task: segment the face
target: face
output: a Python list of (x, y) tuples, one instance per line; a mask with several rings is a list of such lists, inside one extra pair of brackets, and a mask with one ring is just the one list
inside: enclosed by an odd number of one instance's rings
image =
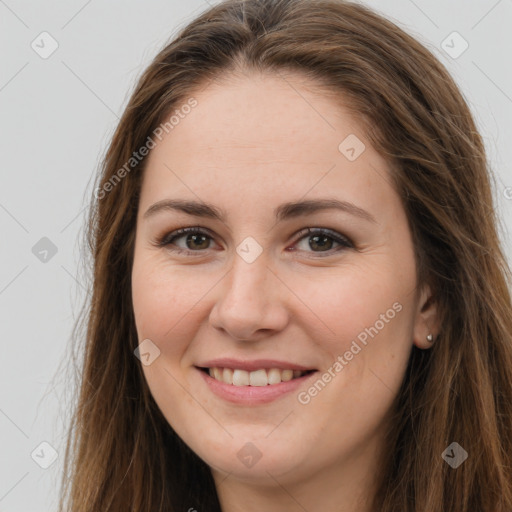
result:
[(372, 149), (356, 119), (331, 99), (305, 87), (303, 77), (291, 74), (285, 79), (275, 75), (252, 75), (212, 85), (193, 96), (198, 104), (152, 149), (147, 162), (139, 203), (132, 281), (133, 304), (138, 338), (151, 353), (142, 369), (154, 399), (176, 433), (216, 472), (263, 481), (271, 475), (281, 482), (303, 479), (314, 473), (372, 460), (380, 446), (386, 418), (403, 378), (412, 345), (428, 334), (420, 308), (422, 295), (418, 293), (412, 239), (400, 198), (392, 187), (388, 164)]

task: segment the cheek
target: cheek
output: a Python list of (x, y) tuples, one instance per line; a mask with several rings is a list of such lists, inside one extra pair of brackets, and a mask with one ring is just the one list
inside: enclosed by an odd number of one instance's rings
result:
[(305, 298), (316, 319), (314, 324), (326, 334), (324, 339), (332, 355), (339, 354), (339, 350), (347, 347), (353, 339), (359, 339), (364, 342), (365, 334), (370, 327), (375, 326), (380, 333), (397, 334), (410, 328), (410, 322), (403, 322), (411, 317), (414, 282), (412, 273), (398, 275), (395, 269), (376, 265), (357, 268), (345, 269), (337, 275), (331, 273), (323, 278), (315, 279), (314, 286), (310, 280), (304, 279), (302, 283), (302, 293), (298, 291)]
[[(155, 256), (144, 256), (135, 259), (132, 274), (132, 299), (139, 342), (145, 339), (149, 339), (156, 344), (160, 352), (158, 357), (149, 365), (141, 367), (154, 400), (170, 424), (177, 429), (182, 425), (187, 425), (191, 418), (199, 424), (208, 420), (201, 416), (202, 409), (198, 410), (197, 404), (183, 386), (184, 378), (180, 365), (187, 366), (184, 358), (198, 324), (196, 311), (194, 306), (206, 290), (202, 290), (203, 286), (193, 287), (194, 279), (177, 269), (173, 268)], [(180, 432), (186, 437), (187, 432)]]
[[(320, 280), (314, 287), (304, 278), (303, 285), (308, 292), (308, 305), (319, 316), (309, 327), (309, 337), (326, 356), (325, 366), (318, 378), (326, 380), (327, 385), (312, 383), (300, 397), (301, 403), (308, 403), (304, 409), (304, 421), (313, 416), (329, 418), (332, 425), (338, 425), (353, 417), (353, 423), (344, 425), (347, 443), (355, 445), (377, 428), (389, 409), (402, 383), (412, 347), (412, 332), (414, 313), (414, 294), (410, 293), (415, 284), (413, 271), (379, 264), (374, 267), (369, 266), (350, 269), (331, 279)], [(333, 437), (338, 426), (329, 431)], [(326, 454), (330, 448), (325, 445)]]
[(135, 319), (139, 340), (148, 338), (155, 342), (162, 350), (174, 352), (180, 350), (179, 343), (165, 343), (170, 339), (179, 340), (189, 322), (189, 317), (193, 312), (194, 303), (198, 300), (197, 293), (189, 280), (179, 277), (178, 273), (156, 259), (149, 257), (144, 259), (135, 257), (132, 275), (132, 299)]
[(204, 325), (212, 306), (208, 299), (225, 271), (212, 269), (200, 270), (194, 265), (173, 266), (162, 254), (145, 254), (135, 258), (132, 274), (132, 299), (136, 326), (139, 342), (147, 338), (151, 340), (159, 347), (161, 354), (160, 362), (165, 362), (166, 367), (177, 369), (180, 365), (184, 370), (190, 363), (190, 350), (198, 338), (197, 331)]
[[(314, 319), (315, 328), (309, 327), (309, 337), (326, 356), (326, 370), (334, 374), (330, 390), (317, 399), (317, 406), (323, 402), (330, 403), (334, 400), (341, 400), (346, 410), (350, 410), (357, 403), (358, 413), (354, 408), (353, 413), (363, 415), (370, 424), (390, 405), (390, 401), (399, 390), (411, 351), (414, 315), (415, 268), (412, 260), (404, 257), (399, 264), (383, 256), (380, 262), (374, 257), (372, 264), (352, 266), (335, 275), (321, 279), (313, 286), (307, 279), (303, 280), (304, 296), (308, 297), (308, 306), (318, 315)], [(367, 404), (361, 406), (360, 399)]]

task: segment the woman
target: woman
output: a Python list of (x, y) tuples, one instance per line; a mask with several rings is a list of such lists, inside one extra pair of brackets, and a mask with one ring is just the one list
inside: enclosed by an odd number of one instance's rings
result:
[(245, 510), (497, 512), (512, 511), (512, 321), (508, 268), (500, 246), (484, 148), (467, 105), (446, 70), (424, 47), (390, 22), (362, 6), (337, 0), (226, 0), (190, 23), (154, 60), (139, 81), (110, 145), (93, 203), (89, 235), (94, 261), (94, 278), (80, 394), (68, 442), (61, 511), (232, 511)]

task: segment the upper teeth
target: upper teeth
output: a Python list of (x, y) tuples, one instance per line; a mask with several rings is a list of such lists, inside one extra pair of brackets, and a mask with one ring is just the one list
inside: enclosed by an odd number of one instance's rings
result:
[(270, 368), (272, 369), (261, 369), (249, 372), (241, 369), (220, 368), (209, 368), (209, 375), (219, 381), (237, 386), (263, 386), (275, 384), (288, 381), (301, 376), (306, 372), (298, 370)]

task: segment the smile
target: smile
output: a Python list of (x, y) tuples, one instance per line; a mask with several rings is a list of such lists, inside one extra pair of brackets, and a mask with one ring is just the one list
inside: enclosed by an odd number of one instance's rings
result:
[(251, 371), (240, 369), (215, 367), (211, 368), (203, 368), (202, 370), (208, 373), (215, 380), (229, 385), (238, 386), (270, 386), (297, 379), (315, 370), (305, 370), (307, 371), (287, 369), (271, 368), (266, 369), (264, 368)]
[(266, 404), (296, 394), (299, 390), (303, 386), (319, 372), (315, 369), (309, 369), (300, 365), (272, 360), (242, 361), (229, 358), (224, 358), (206, 362), (195, 367), (197, 374), (204, 383), (209, 391), (224, 401), (239, 405), (253, 406)]

